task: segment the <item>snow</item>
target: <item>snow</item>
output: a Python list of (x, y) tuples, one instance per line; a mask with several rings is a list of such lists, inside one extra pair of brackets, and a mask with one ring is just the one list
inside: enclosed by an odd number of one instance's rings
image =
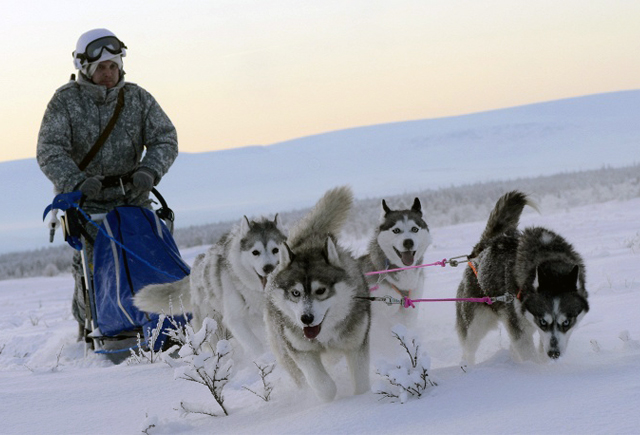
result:
[[(275, 386), (268, 403), (242, 387), (260, 388), (260, 379), (254, 366), (235, 355), (233, 376), (223, 391), (229, 416), (182, 415), (177, 409), (181, 400), (205, 409), (217, 410), (209, 391), (201, 385), (174, 378), (174, 369), (165, 363), (115, 365), (99, 354), (84, 355), (83, 345), (75, 342), (77, 328), (70, 311), (72, 276), (0, 281), (0, 432), (4, 434), (131, 434), (145, 432), (152, 434), (298, 434), (481, 433), (637, 434), (640, 427), (640, 324), (638, 317), (640, 302), (640, 275), (637, 264), (640, 257), (640, 198), (575, 207), (548, 213), (525, 212), (522, 225), (543, 225), (565, 236), (585, 258), (590, 310), (572, 336), (565, 357), (546, 364), (516, 363), (510, 358), (508, 337), (502, 328), (489, 334), (479, 349), (477, 366), (464, 372), (459, 365), (461, 351), (455, 331), (454, 303), (446, 302), (419, 304), (419, 327), (410, 332), (419, 336), (430, 360), (429, 376), (437, 383), (420, 399), (411, 398), (404, 403), (390, 403), (372, 392), (352, 397), (345, 363), (341, 362), (331, 372), (338, 381), (338, 397), (331, 403), (321, 403), (308, 388), (298, 389), (281, 367), (276, 367), (270, 379)], [(431, 229), (434, 242), (425, 255), (427, 263), (468, 253), (482, 231), (485, 221)], [(429, 267), (424, 297), (442, 298), (454, 297), (463, 267)], [(397, 355), (371, 355), (371, 384), (381, 380), (375, 372), (375, 361), (393, 362), (400, 356), (400, 347)], [(205, 247), (186, 249), (182, 254), (189, 264)], [(362, 251), (366, 240), (342, 240), (343, 245)]]

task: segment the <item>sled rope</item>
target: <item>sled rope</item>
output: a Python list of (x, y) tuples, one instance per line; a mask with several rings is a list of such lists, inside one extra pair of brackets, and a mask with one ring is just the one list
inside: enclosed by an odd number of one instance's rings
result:
[(452, 267), (457, 267), (461, 262), (457, 260), (461, 258), (468, 258), (467, 254), (461, 256), (453, 257), (448, 260), (446, 258), (440, 261), (437, 261), (433, 263), (410, 266), (400, 268), (388, 269), (389, 263), (388, 259), (385, 260), (385, 265), (386, 269), (378, 271), (375, 271), (364, 273), (365, 276), (370, 276), (379, 275), (378, 279), (375, 285), (368, 289), (372, 292), (378, 289), (380, 283), (386, 279), (385, 274), (414, 269), (419, 268), (434, 266), (439, 266), (444, 267), (448, 264)]
[[(422, 302), (461, 302), (484, 303), (490, 305), (496, 302), (500, 302), (511, 303), (514, 299), (513, 295), (509, 293), (505, 293), (504, 295), (495, 297), (469, 298), (452, 298), (430, 299), (411, 299), (407, 297), (395, 298), (388, 295), (381, 297), (358, 297), (361, 299), (384, 302), (388, 305), (399, 304), (406, 308), (415, 308), (415, 303)], [(467, 255), (453, 257), (449, 260), (445, 259), (441, 261), (433, 263), (394, 269), (365, 273), (366, 276), (381, 274), (388, 272), (394, 272), (411, 269), (430, 266), (439, 265), (443, 267), (447, 264), (453, 267), (457, 267), (461, 263), (457, 260), (461, 258), (466, 258), (468, 265), (477, 277), (478, 273), (476, 267)], [(371, 292), (377, 289), (378, 285), (370, 288)], [(379, 284), (385, 278), (377, 280)]]
[(183, 279), (156, 267), (140, 256), (126, 247), (120, 242), (114, 238), (109, 235), (101, 226), (91, 219), (90, 215), (89, 215), (83, 210), (80, 207), (77, 203), (72, 202), (71, 205), (76, 208), (83, 216), (89, 222), (94, 226), (106, 237), (117, 245), (122, 249), (127, 252), (134, 257), (139, 260), (153, 270), (161, 273), (176, 281)]
[(444, 267), (448, 264), (452, 267), (457, 267), (461, 262), (457, 260), (461, 258), (467, 258), (468, 260), (468, 255), (463, 255), (461, 256), (453, 257), (448, 260), (446, 258), (440, 261), (437, 261), (433, 263), (417, 265), (410, 266), (399, 268), (390, 269), (386, 269), (378, 271), (373, 271), (365, 273), (365, 276), (369, 276), (402, 271), (419, 268), (434, 266), (439, 266)]
[(391, 305), (398, 304), (403, 306), (403, 308), (415, 308), (415, 303), (422, 302), (462, 302), (485, 303), (489, 305), (498, 302), (503, 302), (508, 303), (513, 301), (513, 295), (508, 293), (501, 296), (494, 297), (472, 298), (453, 298), (431, 299), (412, 299), (404, 297), (400, 298), (394, 298), (388, 295), (381, 297), (357, 297), (360, 299), (366, 299), (366, 300), (383, 302), (390, 306)]
[(365, 273), (365, 276), (370, 276), (396, 272), (413, 269), (438, 265), (443, 267), (447, 264), (447, 260), (443, 258), (443, 260), (428, 264), (424, 264), (405, 267), (392, 269), (387, 269), (378, 271), (374, 271)]
[(460, 262), (456, 259), (463, 258), (468, 258), (468, 256), (464, 255), (463, 256), (453, 257), (448, 260), (446, 258), (441, 261), (437, 261), (433, 263), (410, 266), (400, 268), (388, 269), (389, 264), (389, 260), (385, 258), (385, 268), (384, 270), (368, 272), (363, 275), (370, 276), (379, 275), (378, 279), (375, 285), (368, 289), (372, 292), (378, 289), (380, 283), (386, 279), (386, 276), (382, 276), (387, 273), (391, 273), (408, 270), (419, 268), (434, 266), (439, 266), (444, 267), (448, 264), (453, 267), (457, 267)]
[(430, 302), (451, 301), (455, 301), (481, 303), (485, 303), (490, 305), (496, 302), (505, 302), (507, 303), (513, 301), (513, 296), (510, 294), (503, 294), (505, 295), (494, 297), (470, 298), (455, 298), (433, 299), (416, 299), (412, 300), (408, 298), (403, 298), (402, 302), (404, 308), (410, 307), (415, 308), (414, 302)]

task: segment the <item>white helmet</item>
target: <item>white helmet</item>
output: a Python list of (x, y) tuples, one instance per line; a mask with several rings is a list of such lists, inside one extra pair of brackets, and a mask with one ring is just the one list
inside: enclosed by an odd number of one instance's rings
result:
[(116, 62), (121, 66), (121, 57), (126, 56), (126, 45), (121, 41), (110, 31), (106, 29), (93, 29), (81, 35), (76, 44), (76, 50), (72, 53), (74, 60), (74, 64), (75, 68), (86, 73), (89, 65), (112, 59), (118, 57), (120, 62)]

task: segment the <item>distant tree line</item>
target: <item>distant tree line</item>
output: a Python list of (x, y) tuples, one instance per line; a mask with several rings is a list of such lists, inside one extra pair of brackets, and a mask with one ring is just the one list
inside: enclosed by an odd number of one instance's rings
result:
[[(427, 222), (431, 228), (485, 220), (499, 197), (509, 190), (518, 189), (532, 196), (545, 212), (561, 210), (583, 205), (640, 197), (640, 163), (628, 167), (616, 168), (605, 167), (595, 170), (561, 173), (555, 175), (471, 184), (448, 188), (421, 190), (417, 192), (384, 197), (392, 209), (409, 208), (416, 196), (420, 199)], [(0, 255), (0, 279), (10, 279), (40, 276), (53, 276), (63, 273), (71, 273), (72, 248), (65, 246)], [(357, 240), (368, 238), (378, 223), (382, 210), (381, 197), (356, 200), (350, 219), (345, 226), (344, 235)], [(228, 221), (175, 229), (174, 237), (180, 249), (213, 244), (234, 225), (238, 224), (239, 220)], [(308, 213), (308, 208), (278, 213), (286, 228)]]

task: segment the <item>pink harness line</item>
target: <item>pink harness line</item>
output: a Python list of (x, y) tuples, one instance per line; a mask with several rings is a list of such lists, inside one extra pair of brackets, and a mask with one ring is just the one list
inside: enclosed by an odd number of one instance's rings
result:
[(433, 299), (415, 299), (403, 298), (403, 307), (408, 308), (410, 307), (415, 308), (414, 302), (432, 302), (453, 301), (474, 302), (481, 303), (485, 303), (490, 305), (494, 302), (493, 298), (489, 297), (484, 297), (482, 298), (455, 298)]
[(418, 265), (405, 267), (401, 268), (381, 270), (382, 271), (374, 271), (365, 273), (365, 276), (369, 276), (382, 274), (401, 271), (424, 267), (435, 266), (439, 265), (440, 266), (445, 267), (447, 262), (446, 258), (440, 261), (434, 263)]
[[(441, 261), (433, 262), (435, 263), (417, 265), (404, 267), (400, 268), (390, 269), (384, 269), (386, 270), (368, 272), (364, 274), (365, 276), (380, 275), (388, 273), (403, 271), (413, 269), (432, 266), (440, 266), (445, 267), (447, 263), (447, 259), (446, 258)], [(371, 293), (379, 288), (378, 283), (372, 287), (369, 290)], [(381, 280), (379, 277), (378, 282), (379, 283)]]
[[(415, 307), (414, 302), (448, 302), (455, 301), (481, 303), (485, 303), (490, 305), (497, 301), (506, 302), (511, 302), (507, 294), (496, 298), (489, 297), (477, 298), (454, 298), (432, 299), (411, 299), (404, 296), (400, 301), (404, 308)], [(387, 273), (396, 272), (418, 268), (433, 266), (440, 266), (445, 267), (448, 262), (446, 258), (444, 260), (428, 264), (424, 264), (399, 268), (368, 272), (364, 274), (366, 276), (379, 275)], [(457, 266), (458, 262), (452, 259), (450, 260), (453, 266)], [(368, 290), (372, 291), (376, 290), (380, 286), (376, 285)], [(462, 256), (457, 258), (465, 257), (467, 256)], [(388, 304), (393, 303), (389, 301)]]

